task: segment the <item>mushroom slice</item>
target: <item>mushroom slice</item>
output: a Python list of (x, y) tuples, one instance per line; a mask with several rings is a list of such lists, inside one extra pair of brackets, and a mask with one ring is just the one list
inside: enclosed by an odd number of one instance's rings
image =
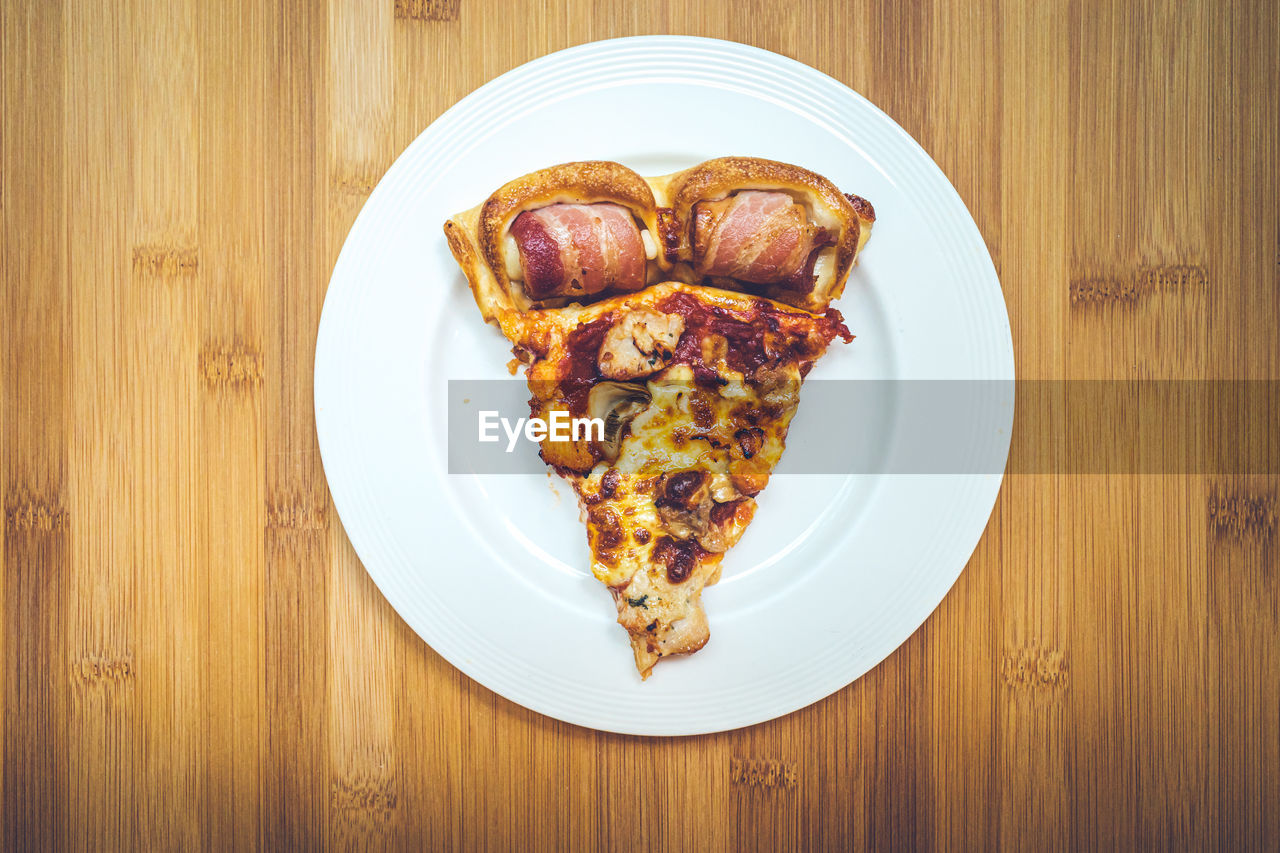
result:
[(604, 380), (594, 385), (589, 392), (587, 402), (588, 416), (594, 419), (598, 418), (604, 422), (603, 439), (599, 444), (604, 459), (611, 463), (617, 460), (626, 430), (630, 423), (647, 408), (652, 396), (643, 384)]

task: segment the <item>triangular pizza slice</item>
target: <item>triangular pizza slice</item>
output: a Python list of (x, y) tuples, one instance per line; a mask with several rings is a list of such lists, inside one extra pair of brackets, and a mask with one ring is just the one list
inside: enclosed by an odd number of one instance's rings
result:
[[(785, 177), (810, 176), (843, 219), (792, 189), (774, 189), (758, 174), (782, 165), (733, 157), (715, 170), (721, 183), (707, 179), (705, 165), (662, 179), (645, 180), (616, 163), (567, 164), (510, 183), (481, 206), (446, 223), (446, 233), (486, 318), (500, 326), (526, 370), (532, 416), (553, 423), (558, 413), (592, 425), (586, 430), (543, 439), (541, 457), (574, 487), (587, 525), (593, 574), (610, 589), (642, 678), (664, 657), (697, 651), (710, 636), (700, 593), (718, 580), (723, 555), (739, 540), (780, 457), (804, 377), (834, 339), (852, 340), (838, 311), (826, 305), (841, 289), (873, 218), (869, 204), (834, 191), (825, 179), (785, 166)], [(688, 188), (691, 180), (713, 195), (696, 199)], [(742, 190), (725, 189), (734, 180), (745, 182)]]
[(660, 657), (699, 650), (710, 635), (700, 599), (702, 589), (718, 580), (722, 557), (738, 540), (755, 514), (756, 500), (781, 456), (803, 378), (834, 338), (851, 338), (837, 312), (816, 315), (756, 296), (669, 282), (558, 314), (539, 326), (538, 340), (516, 341), (535, 356), (528, 367), (532, 415), (551, 423), (557, 410), (604, 424), (576, 441), (542, 441), (542, 457), (573, 485), (584, 510), (595, 576), (612, 590), (620, 622), (630, 634), (637, 667), (646, 677)]

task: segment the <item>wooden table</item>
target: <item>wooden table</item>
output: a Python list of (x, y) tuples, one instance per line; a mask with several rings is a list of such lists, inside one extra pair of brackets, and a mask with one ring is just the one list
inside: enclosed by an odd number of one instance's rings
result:
[(1275, 477), (1010, 475), (968, 570), (924, 627), (878, 668), (836, 695), (783, 719), (726, 735), (660, 740), (607, 735), (552, 721), (507, 702), (458, 674), (404, 626), (361, 569), (330, 503), (313, 430), (311, 370), (317, 323), (331, 266), (357, 210), (398, 152), (445, 108), (493, 76), (549, 51), (603, 37), (664, 31), (731, 38), (790, 55), (839, 78), (887, 111), (933, 155), (973, 211), (1003, 280), (1023, 378), (1279, 378), (1280, 15), (1259, 3), (909, 3), (623, 2), (519, 5), (479, 0), (43, 3), (5, 2), (2, 39), (3, 405), (3, 846), (171, 849), (313, 846), (676, 849), (892, 847), (1131, 849), (1135, 846), (1258, 849), (1280, 846), (1280, 588)]

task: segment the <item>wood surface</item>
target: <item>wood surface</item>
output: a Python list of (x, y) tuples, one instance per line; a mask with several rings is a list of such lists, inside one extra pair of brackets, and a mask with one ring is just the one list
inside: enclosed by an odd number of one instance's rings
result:
[(872, 99), (930, 151), (972, 210), (1002, 278), (1022, 378), (1280, 379), (1280, 17), (1268, 2), (691, 2), (508, 3), (492, 0), (6, 2), (0, 12), (3, 416), (0, 844), (5, 849), (486, 848), (503, 849), (1280, 849), (1280, 585), (1275, 476), (1011, 474), (967, 571), (928, 622), (882, 665), (848, 688), (791, 716), (730, 734), (655, 740), (603, 734), (546, 719), (500, 698), (453, 670), (402, 623), (362, 571), (330, 502), (313, 431), (311, 372), (317, 324), (331, 266), (355, 215), (394, 156), (442, 111), (491, 77), (552, 50), (613, 35), (683, 33), (742, 40), (807, 62)]

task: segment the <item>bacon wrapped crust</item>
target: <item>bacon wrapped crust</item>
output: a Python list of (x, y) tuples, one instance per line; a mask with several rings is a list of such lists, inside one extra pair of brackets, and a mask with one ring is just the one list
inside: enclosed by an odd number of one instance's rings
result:
[(519, 214), (513, 221), (510, 231), (516, 243), (524, 290), (530, 299), (541, 301), (557, 297), (577, 297), (590, 296), (606, 291), (635, 292), (646, 285), (646, 256), (640, 232), (630, 211), (621, 205), (610, 203), (582, 204), (559, 203)]
[[(844, 194), (826, 178), (796, 166), (760, 158), (728, 157), (711, 160), (672, 175), (648, 179), (659, 205), (659, 233), (663, 240), (663, 255), (669, 262), (682, 262), (720, 288), (758, 292), (780, 302), (820, 313), (841, 294), (859, 252), (869, 239), (875, 216), (872, 204), (857, 196)], [(792, 207), (780, 203), (783, 193), (791, 199)], [(759, 225), (754, 238), (749, 227)]]
[[(671, 279), (760, 294), (789, 305), (820, 313), (841, 293), (858, 253), (868, 240), (875, 217), (872, 205), (859, 197), (843, 194), (824, 177), (799, 167), (759, 158), (730, 157), (716, 159), (668, 176), (646, 179), (622, 165), (601, 160), (571, 163), (540, 170), (506, 184), (481, 205), (451, 218), (444, 227), (452, 252), (465, 273), (484, 319), (498, 323), (510, 339), (513, 318), (529, 310), (551, 309), (635, 291), (658, 280)], [(656, 258), (639, 258), (644, 236), (656, 244)], [(518, 263), (511, 253), (512, 244), (519, 249)]]
[[(545, 168), (507, 183), (480, 205), (449, 219), (443, 227), (452, 252), (465, 274), (484, 318), (505, 328), (504, 318), (533, 309), (557, 307), (603, 293), (638, 289), (633, 261), (636, 246), (620, 213), (624, 210), (656, 236), (657, 212), (652, 190), (643, 178), (621, 164), (605, 161), (583, 161)], [(514, 228), (527, 236), (523, 243), (530, 248), (523, 258), (543, 267), (536, 272), (532, 293), (523, 280), (513, 280), (508, 271), (508, 242)], [(583, 261), (595, 245), (620, 255), (610, 267), (594, 265), (599, 256), (591, 255), (591, 266), (577, 265), (577, 285), (560, 290), (556, 277), (572, 283), (575, 269), (564, 270), (564, 260)], [(652, 263), (656, 270), (669, 270), (671, 265), (662, 258)], [(560, 276), (546, 265), (561, 263)], [(639, 288), (649, 281), (648, 263)], [(565, 247), (565, 231), (573, 247)], [(533, 246), (541, 238), (544, 246)]]
[(804, 208), (785, 192), (753, 190), (742, 190), (722, 200), (698, 203), (694, 208), (692, 232), (694, 270), (703, 275), (758, 284), (778, 284), (793, 292), (810, 292), (815, 279), (813, 271), (819, 249), (830, 241), (826, 230), (809, 221)]

